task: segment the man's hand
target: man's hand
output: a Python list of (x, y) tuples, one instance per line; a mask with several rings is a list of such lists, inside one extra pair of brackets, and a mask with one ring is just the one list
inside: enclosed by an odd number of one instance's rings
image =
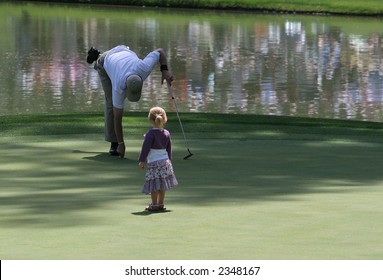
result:
[[(170, 83), (173, 81), (173, 77), (172, 73), (168, 70), (167, 71), (168, 62), (167, 57), (165, 52), (162, 48), (158, 48), (157, 50), (160, 54), (159, 62), (161, 66), (162, 77), (161, 82), (161, 84), (163, 84), (165, 80)], [(165, 69), (162, 69), (163, 66), (167, 66), (166, 67)]]
[(170, 71), (164, 70), (163, 72), (162, 70), (162, 75), (161, 84), (163, 84), (165, 80), (171, 84), (171, 83), (174, 79), (173, 80), (173, 76)]
[(124, 158), (125, 152), (125, 148), (123, 132), (122, 121), (123, 113), (123, 109), (119, 109), (115, 107), (113, 107), (114, 119), (114, 123), (115, 131), (118, 142), (118, 144), (117, 151), (120, 157), (120, 158)]

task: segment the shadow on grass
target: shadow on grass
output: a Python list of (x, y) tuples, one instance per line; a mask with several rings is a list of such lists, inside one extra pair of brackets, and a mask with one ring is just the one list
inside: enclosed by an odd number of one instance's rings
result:
[(299, 199), (297, 195), (301, 195), (313, 193), (331, 193), (336, 194), (357, 191), (361, 192), (372, 186), (379, 185), (383, 178), (380, 168), (383, 163), (383, 144), (352, 141), (338, 141), (252, 140), (243, 141), (229, 140), (207, 140), (199, 143), (198, 148), (194, 150), (195, 155), (193, 160), (187, 161), (177, 160), (174, 165), (177, 175), (180, 179), (182, 191), (178, 200), (185, 204), (204, 205), (210, 205), (214, 203), (254, 203), (258, 201)]
[(116, 163), (116, 160), (122, 161), (123, 162), (130, 161), (135, 163), (138, 162), (132, 159), (124, 158), (120, 158), (117, 156), (112, 156), (108, 153), (90, 152), (89, 151), (73, 150), (73, 153), (82, 154), (86, 154), (90, 156), (86, 156), (82, 157), (82, 159), (100, 162), (107, 163)]
[[(383, 147), (380, 128), (372, 129), (357, 127), (353, 129), (339, 127), (331, 135), (328, 126), (320, 130), (320, 125), (311, 127), (300, 123), (295, 126), (271, 126), (265, 122), (255, 125), (250, 122), (237, 127), (233, 124), (224, 134), (226, 125), (206, 133), (198, 132), (186, 120), (185, 125), (188, 130), (190, 148), (194, 156), (186, 161), (182, 158), (187, 154), (182, 137), (177, 129), (173, 127), (173, 142), (174, 148), (173, 163), (179, 185), (167, 195), (167, 200), (173, 204), (182, 204), (193, 207), (203, 207), (217, 204), (225, 206), (246, 204), (272, 200), (282, 201), (304, 199), (302, 195), (316, 193), (342, 194), (348, 192), (359, 192), (380, 184), (383, 179), (381, 168), (383, 164)], [(140, 191), (144, 178), (144, 172), (137, 167), (137, 160), (129, 155), (123, 160), (98, 151), (94, 147), (90, 151), (89, 146), (99, 142), (89, 139), (73, 139), (69, 137), (53, 140), (38, 136), (39, 141), (32, 143), (21, 142), (9, 143), (2, 141), (2, 149), (0, 153), (0, 185), (1, 224), (5, 227), (25, 226), (29, 224), (36, 226), (75, 226), (94, 222), (85, 214), (90, 210), (102, 211), (110, 203), (124, 200), (128, 205), (132, 200), (143, 199)], [(138, 155), (142, 138), (133, 147)], [(146, 212), (132, 212), (137, 216), (153, 215)], [(196, 127), (203, 127), (203, 122), (196, 119)], [(73, 145), (80, 148), (73, 151)]]
[(133, 212), (132, 211), (132, 215), (139, 216), (146, 216), (157, 215), (164, 214), (172, 212), (172, 210), (156, 211), (147, 211), (143, 210), (145, 211)]
[(24, 226), (28, 224), (36, 226), (72, 226), (91, 223), (85, 212), (90, 209), (102, 209), (109, 201), (127, 200), (140, 195), (139, 190), (143, 180), (143, 174), (138, 169), (136, 161), (132, 159), (122, 159), (110, 156), (106, 153), (84, 151), (71, 149), (66, 146), (72, 146), (64, 141), (58, 142), (52, 142), (25, 144), (2, 144), (0, 167), (2, 172), (0, 176), (1, 186), (0, 206), (3, 210), (0, 218), (2, 226)]

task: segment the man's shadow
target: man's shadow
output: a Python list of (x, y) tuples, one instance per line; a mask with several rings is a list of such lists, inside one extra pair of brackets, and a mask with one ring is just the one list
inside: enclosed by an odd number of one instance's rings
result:
[(88, 151), (74, 150), (71, 152), (75, 153), (87, 155), (90, 155), (88, 156), (84, 156), (82, 159), (105, 163), (114, 162), (117, 160), (123, 161), (126, 162), (132, 162), (135, 160), (126, 158), (120, 158), (117, 156), (113, 156), (108, 153), (92, 152)]

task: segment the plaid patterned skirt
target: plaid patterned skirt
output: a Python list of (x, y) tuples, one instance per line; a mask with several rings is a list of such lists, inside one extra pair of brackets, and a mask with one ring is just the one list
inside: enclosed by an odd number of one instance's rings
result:
[(165, 160), (160, 160), (152, 162), (147, 164), (147, 169), (145, 179), (145, 183), (142, 189), (142, 193), (148, 194), (162, 190), (167, 190), (179, 184), (178, 183), (174, 173), (171, 161), (168, 159), (163, 159)]

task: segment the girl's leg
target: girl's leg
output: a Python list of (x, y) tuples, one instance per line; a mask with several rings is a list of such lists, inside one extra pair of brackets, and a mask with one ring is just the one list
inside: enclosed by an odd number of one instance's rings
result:
[(157, 200), (157, 202), (156, 202), (158, 206), (162, 206), (163, 208), (165, 196), (165, 190), (160, 190), (156, 193), (158, 193)]
[(151, 194), (151, 198), (152, 202), (144, 209), (147, 211), (158, 211), (157, 198), (158, 200), (158, 192), (152, 192)]
[(152, 192), (151, 195), (152, 205), (155, 206), (158, 204), (158, 200), (159, 192)]

